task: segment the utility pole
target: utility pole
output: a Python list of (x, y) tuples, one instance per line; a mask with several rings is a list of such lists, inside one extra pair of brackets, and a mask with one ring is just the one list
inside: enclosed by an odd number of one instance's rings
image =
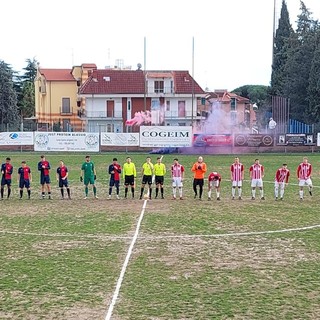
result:
[(194, 117), (194, 86), (194, 36), (192, 39), (192, 96), (191, 117), (191, 125), (193, 129)]

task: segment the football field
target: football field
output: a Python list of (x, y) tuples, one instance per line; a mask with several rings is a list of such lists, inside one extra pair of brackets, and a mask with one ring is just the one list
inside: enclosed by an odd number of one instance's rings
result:
[[(320, 319), (320, 187), (320, 156), (316, 154), (254, 154), (238, 155), (245, 168), (245, 180), (243, 188), (243, 200), (231, 200), (230, 166), (236, 155), (203, 155), (209, 171), (218, 171), (222, 176), (221, 201), (212, 200), (207, 202), (207, 182), (202, 201), (193, 197), (191, 168), (198, 155), (164, 155), (163, 161), (168, 169), (165, 178), (165, 199), (139, 200), (142, 166), (148, 154), (118, 154), (114, 153), (91, 154), (97, 173), (98, 199), (94, 199), (90, 187), (88, 199), (84, 200), (84, 189), (79, 177), (85, 154), (47, 154), (46, 158), (51, 163), (52, 200), (41, 200), (37, 163), (40, 159), (40, 153), (0, 153), (2, 162), (10, 155), (14, 169), (11, 198), (0, 201), (0, 237), (1, 241), (0, 290), (0, 319), (102, 320), (107, 319), (121, 320), (222, 319)], [(106, 169), (116, 156), (122, 166), (129, 155), (136, 165), (138, 173), (135, 199), (123, 199), (124, 187), (120, 187), (120, 200), (107, 198), (109, 176)], [(264, 188), (266, 200), (251, 199), (249, 177), (249, 168), (257, 157), (265, 168)], [(304, 201), (299, 200), (296, 170), (305, 155), (313, 166), (313, 195), (310, 196), (306, 187)], [(170, 166), (176, 156), (186, 171), (183, 190), (183, 200), (171, 200)], [(17, 181), (17, 170), (22, 160), (26, 160), (33, 174), (31, 200), (27, 199), (25, 191), (23, 199), (19, 200)], [(291, 175), (283, 201), (274, 201), (274, 173), (285, 161), (288, 165)], [(72, 200), (60, 200), (60, 192), (55, 179), (55, 172), (61, 158), (68, 168)], [(150, 155), (154, 164), (158, 155)]]

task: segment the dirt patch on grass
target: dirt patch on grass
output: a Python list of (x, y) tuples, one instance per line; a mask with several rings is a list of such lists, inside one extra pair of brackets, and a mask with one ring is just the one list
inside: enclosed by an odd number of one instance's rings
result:
[[(295, 239), (270, 239), (260, 236), (256, 236), (249, 239), (243, 240), (243, 238), (215, 239), (189, 238), (190, 239), (177, 238), (157, 239), (158, 251), (155, 251), (155, 241), (152, 245), (141, 238), (138, 252), (147, 252), (151, 260), (156, 260), (164, 263), (169, 266), (180, 266), (184, 262), (188, 265), (197, 269), (208, 266), (214, 269), (232, 269), (243, 268), (262, 269), (269, 266), (286, 266), (295, 265), (300, 262), (309, 261), (316, 261), (320, 259), (320, 253), (307, 249), (303, 242)], [(155, 255), (154, 252), (161, 252), (161, 255)], [(158, 250), (161, 246), (162, 250)]]
[(54, 253), (60, 253), (65, 252), (69, 250), (83, 248), (89, 247), (87, 241), (65, 240), (60, 240), (52, 239), (54, 240), (49, 240), (38, 242), (32, 245), (32, 249), (36, 250), (38, 256), (48, 256), (53, 254)]

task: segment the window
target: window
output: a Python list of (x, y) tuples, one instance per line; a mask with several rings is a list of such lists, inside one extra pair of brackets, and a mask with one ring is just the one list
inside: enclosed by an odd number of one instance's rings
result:
[(62, 108), (61, 112), (64, 113), (71, 113), (70, 106), (70, 98), (62, 98)]
[(62, 130), (65, 132), (70, 132), (72, 131), (70, 121), (70, 119), (63, 119), (62, 124)]
[(236, 98), (231, 98), (230, 105), (230, 110), (232, 111), (236, 111), (237, 103)]
[(186, 101), (178, 101), (178, 117), (180, 118), (184, 118), (186, 117), (185, 102)]
[(107, 124), (106, 131), (109, 132), (114, 132), (114, 128), (113, 124)]
[(232, 125), (236, 125), (237, 123), (237, 112), (235, 111), (231, 111), (230, 114), (231, 119), (231, 123)]
[(167, 100), (166, 103), (166, 111), (170, 111), (170, 101)]
[(157, 93), (163, 93), (164, 91), (164, 81), (155, 81), (154, 84), (154, 92)]
[(114, 117), (114, 101), (112, 100), (108, 100), (107, 103), (107, 107), (106, 105), (107, 111), (107, 117)]

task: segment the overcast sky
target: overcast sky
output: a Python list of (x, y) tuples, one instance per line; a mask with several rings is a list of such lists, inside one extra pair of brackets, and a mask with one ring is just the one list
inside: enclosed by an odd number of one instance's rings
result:
[[(148, 0), (93, 0), (89, 1), (79, 0), (57, 0), (53, 1), (33, 0), (12, 0), (2, 2), (0, 25), (1, 34), (0, 59), (11, 65), (14, 70), (19, 71), (26, 66), (26, 59), (35, 57), (43, 68), (67, 68), (84, 63), (96, 63), (98, 68), (116, 64), (116, 60), (123, 61), (124, 66), (131, 66), (134, 70), (139, 62), (148, 70), (188, 70), (202, 88), (232, 90), (239, 86), (247, 84), (257, 84), (268, 85), (270, 81), (272, 53), (273, 12), (274, 0), (201, 0), (197, 1), (171, 0), (154, 1)], [(287, 0), (291, 22), (294, 28), (300, 4), (300, 0)], [(320, 0), (304, 0), (316, 19), (320, 19)], [(280, 13), (281, 0), (277, 0), (277, 14)]]

